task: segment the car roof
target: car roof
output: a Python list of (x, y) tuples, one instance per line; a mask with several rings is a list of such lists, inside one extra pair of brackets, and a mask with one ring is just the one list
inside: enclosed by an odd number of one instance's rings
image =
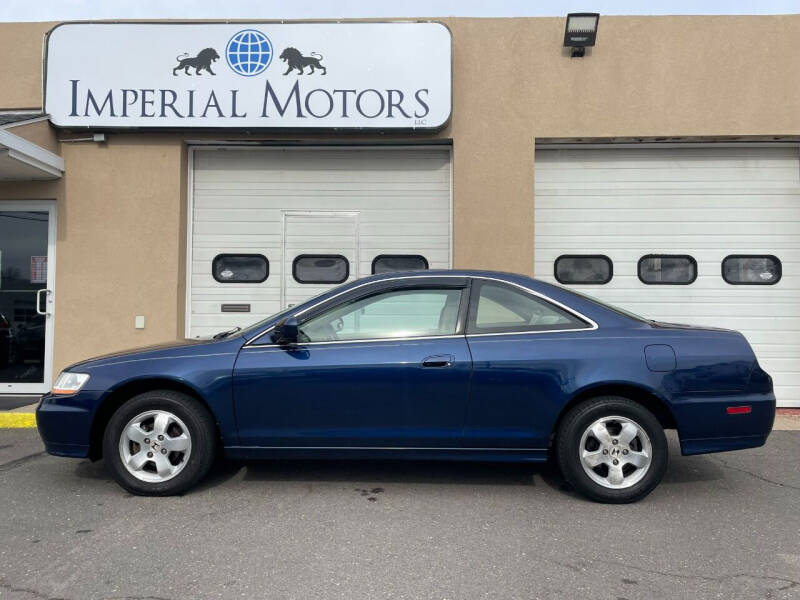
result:
[[(302, 310), (307, 306), (317, 305), (347, 294), (352, 290), (369, 284), (406, 278), (434, 280), (441, 277), (485, 278), (516, 284), (541, 295), (548, 299), (561, 304), (599, 324), (621, 326), (632, 325), (634, 321), (610, 308), (558, 285), (538, 280), (523, 274), (498, 271), (470, 269), (434, 269), (430, 270), (400, 271), (371, 275), (348, 282), (307, 300), (292, 308)], [(247, 338), (256, 337), (271, 327), (272, 319), (268, 319), (251, 328), (247, 328), (242, 334)], [(285, 311), (272, 316), (276, 320), (283, 315)]]

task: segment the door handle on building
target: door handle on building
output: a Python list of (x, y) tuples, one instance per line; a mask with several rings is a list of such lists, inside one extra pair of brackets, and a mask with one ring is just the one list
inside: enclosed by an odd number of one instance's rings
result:
[(45, 304), (48, 297), (53, 293), (50, 289), (43, 288), (36, 291), (36, 313), (43, 316), (49, 316), (51, 312), (47, 311), (46, 303), (45, 306), (45, 310), (41, 310), (41, 297), (42, 293), (45, 293)]

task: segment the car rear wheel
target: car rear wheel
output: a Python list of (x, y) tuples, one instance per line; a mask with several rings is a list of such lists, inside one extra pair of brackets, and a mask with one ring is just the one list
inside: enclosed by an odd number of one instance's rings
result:
[(169, 390), (156, 390), (137, 395), (126, 402), (114, 413), (105, 430), (103, 445), (104, 456), (114, 478), (126, 490), (139, 495), (169, 495), (180, 494), (195, 485), (208, 471), (214, 460), (216, 441), (214, 421), (208, 410), (193, 398), (185, 394)]
[(651, 492), (663, 478), (668, 460), (668, 447), (663, 429), (654, 415), (641, 405), (626, 398), (613, 396), (605, 396), (592, 399), (575, 407), (566, 415), (557, 432), (556, 451), (559, 466), (565, 479), (579, 492), (596, 501), (611, 503), (627, 503), (641, 499)]

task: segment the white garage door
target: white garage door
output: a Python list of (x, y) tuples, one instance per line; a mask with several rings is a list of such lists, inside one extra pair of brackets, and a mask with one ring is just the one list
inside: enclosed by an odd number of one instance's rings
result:
[[(599, 298), (653, 319), (738, 329), (747, 335), (763, 367), (773, 376), (779, 406), (800, 406), (800, 163), (797, 147), (742, 147), (586, 149), (537, 149), (535, 165), (535, 276), (554, 282), (555, 261), (562, 255), (577, 256), (560, 260), (559, 278), (604, 279), (606, 260), (586, 255), (605, 255), (614, 265), (609, 283), (574, 286)], [(732, 285), (723, 278), (723, 260), (732, 255), (742, 255), (746, 258), (729, 258), (725, 264), (725, 278), (742, 284)], [(684, 284), (662, 283), (666, 280), (689, 282), (695, 272), (696, 280)], [(645, 280), (658, 282), (648, 285), (639, 279), (640, 269)]]
[(438, 268), (451, 267), (451, 184), (450, 149), (445, 147), (415, 148), (382, 147), (344, 148), (227, 148), (193, 149), (189, 223), (190, 245), (186, 330), (189, 337), (205, 337), (235, 326), (245, 326), (342, 282), (371, 274), (376, 257), (378, 270), (412, 264)]

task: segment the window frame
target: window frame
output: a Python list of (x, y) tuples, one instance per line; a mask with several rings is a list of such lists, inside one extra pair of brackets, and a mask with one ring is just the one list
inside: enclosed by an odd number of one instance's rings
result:
[[(465, 332), (466, 336), (500, 335), (565, 332), (593, 330), (597, 328), (596, 324), (590, 322), (583, 316), (566, 306), (555, 302), (526, 288), (517, 286), (503, 281), (487, 279), (475, 279), (472, 283), (470, 292), (469, 305), (466, 317)], [(581, 326), (567, 327), (557, 325), (547, 326), (530, 325), (483, 328), (477, 327), (476, 322), (481, 289), (486, 285), (491, 285), (505, 288), (511, 291), (530, 298), (554, 308), (558, 311), (566, 313), (578, 322)]]
[[(609, 256), (602, 254), (561, 254), (553, 262), (553, 275), (557, 282), (563, 285), (606, 285), (614, 278), (614, 265), (613, 261)], [(609, 274), (607, 279), (603, 281), (565, 281), (560, 278), (558, 274), (558, 262), (563, 259), (576, 259), (574, 258), (595, 259), (603, 259), (609, 264)]]
[[(693, 256), (686, 254), (664, 254), (653, 253), (641, 256), (637, 262), (637, 266), (636, 270), (638, 279), (645, 285), (690, 285), (696, 281), (699, 273), (697, 260)], [(683, 258), (688, 259), (694, 270), (693, 276), (689, 281), (681, 282), (673, 282), (669, 281), (653, 282), (646, 281), (642, 278), (641, 271), (641, 265), (643, 261), (652, 258)]]
[[(322, 344), (335, 344), (393, 342), (420, 339), (452, 338), (465, 335), (467, 315), (470, 296), (470, 281), (461, 283), (457, 281), (451, 284), (446, 282), (404, 284), (372, 288), (368, 293), (354, 294), (340, 302), (333, 303), (329, 301), (311, 309), (298, 320), (299, 327), (309, 321), (317, 318), (346, 304), (353, 304), (377, 296), (395, 292), (412, 292), (418, 290), (459, 290), (461, 294), (456, 323), (455, 334), (449, 334), (401, 337), (381, 338), (372, 338), (303, 342), (298, 342), (298, 346), (302, 346)], [(268, 345), (276, 345), (270, 334)], [(268, 328), (262, 335), (270, 331)]]
[[(258, 253), (232, 253), (231, 252), (216, 254), (212, 260), (212, 265), (211, 272), (213, 279), (219, 283), (228, 284), (242, 284), (246, 285), (251, 284), (257, 284), (262, 283), (268, 279), (270, 274), (270, 261), (265, 255)], [(237, 257), (260, 258), (264, 260), (266, 267), (266, 272), (264, 278), (259, 280), (247, 280), (225, 279), (221, 279), (217, 277), (215, 266), (218, 259)]]
[[(733, 285), (760, 286), (766, 286), (775, 285), (782, 280), (782, 261), (776, 256), (772, 254), (731, 254), (724, 257), (720, 264), (721, 277), (726, 284)], [(749, 282), (732, 282), (725, 277), (725, 262), (729, 259), (736, 259), (739, 258), (750, 258), (754, 259), (761, 258), (773, 260), (777, 266), (776, 277), (774, 281), (761, 283)]]
[[(429, 262), (427, 258), (420, 254), (391, 254), (386, 253), (377, 255), (372, 261), (371, 266), (371, 274), (377, 274), (375, 270), (376, 263), (381, 259), (388, 258), (421, 258), (425, 265), (424, 269), (418, 269), (413, 271), (420, 271), (429, 270)], [(387, 271), (381, 274), (396, 272), (398, 271)]]
[[(298, 255), (293, 259), (292, 266), (292, 276), (295, 282), (304, 285), (308, 284), (331, 285), (338, 285), (347, 281), (350, 274), (350, 263), (347, 257), (341, 254), (321, 254), (313, 253), (311, 254), (302, 254)], [(336, 281), (306, 280), (302, 281), (297, 278), (297, 264), (301, 259), (316, 258), (341, 259), (345, 262), (345, 273), (343, 279)]]

